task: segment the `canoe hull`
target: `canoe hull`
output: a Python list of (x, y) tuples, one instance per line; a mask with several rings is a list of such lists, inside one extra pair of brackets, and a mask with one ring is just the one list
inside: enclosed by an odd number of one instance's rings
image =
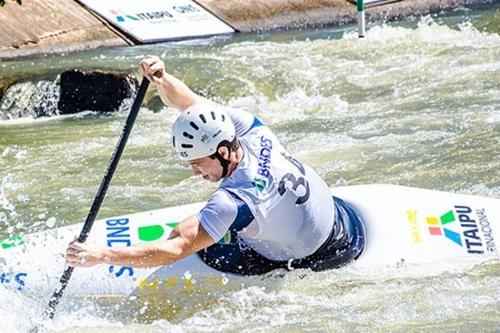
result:
[[(350, 266), (364, 268), (395, 267), (402, 264), (454, 263), (468, 266), (492, 259), (500, 259), (496, 241), (500, 239), (500, 200), (496, 199), (389, 185), (363, 185), (332, 188), (332, 194), (353, 204), (365, 221), (367, 241), (364, 253)], [(196, 254), (171, 265), (149, 269), (139, 269), (109, 265), (75, 269), (66, 293), (72, 295), (105, 295), (125, 296), (143, 293), (184, 290), (200, 285), (221, 289), (228, 282), (246, 278), (219, 272), (205, 265)], [(0, 282), (6, 288), (28, 294), (49, 295), (53, 291), (64, 268), (64, 253), (67, 245), (80, 231), (82, 224), (68, 226), (4, 240), (0, 244)], [(130, 246), (136, 243), (166, 239), (177, 223), (185, 217), (201, 209), (203, 202), (111, 218), (96, 221), (88, 242), (101, 246), (117, 247)]]

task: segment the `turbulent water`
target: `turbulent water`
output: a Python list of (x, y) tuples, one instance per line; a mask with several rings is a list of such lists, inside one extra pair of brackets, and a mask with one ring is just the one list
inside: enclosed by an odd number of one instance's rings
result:
[[(18, 118), (0, 122), (0, 239), (21, 232), (29, 232), (79, 222), (85, 218), (123, 124), (130, 101), (126, 101), (117, 115), (86, 113), (69, 117), (58, 116), (32, 120), (29, 115), (56, 113), (57, 81), (50, 75), (71, 68), (93, 68), (135, 71), (138, 61), (146, 54), (157, 54), (165, 60), (168, 70), (189, 84), (193, 89), (222, 103), (252, 111), (265, 121), (277, 134), (282, 143), (301, 160), (315, 168), (332, 186), (374, 183), (389, 183), (500, 198), (500, 5), (498, 1), (473, 9), (462, 9), (441, 15), (370, 27), (365, 39), (360, 40), (353, 29), (328, 29), (97, 51), (25, 61), (4, 62), (0, 66), (0, 76), (19, 75), (50, 78), (17, 87), (18, 94), (5, 95), (0, 104), (1, 119)], [(204, 291), (173, 303), (157, 298), (134, 300), (66, 300), (59, 309), (57, 320), (49, 323), (41, 316), (47, 300), (34, 299), (0, 288), (0, 328), (2, 332), (24, 332), (37, 325), (41, 331), (68, 332), (238, 332), (349, 332), (353, 331), (436, 332), (492, 332), (500, 330), (500, 263), (492, 262), (466, 270), (438, 267), (402, 267), (384, 271), (361, 271), (348, 268), (310, 275), (299, 272), (205, 298)], [(155, 112), (143, 107), (99, 216), (104, 217), (165, 207), (206, 199), (215, 187), (198, 178), (190, 177), (190, 170), (177, 160), (170, 147), (170, 128), (177, 113), (167, 107)]]

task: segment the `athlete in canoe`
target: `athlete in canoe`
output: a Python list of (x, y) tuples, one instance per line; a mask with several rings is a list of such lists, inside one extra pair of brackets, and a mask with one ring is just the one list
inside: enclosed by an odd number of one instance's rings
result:
[(157, 57), (146, 57), (140, 63), (140, 72), (154, 84), (163, 102), (167, 105), (181, 111), (172, 128), (173, 147), (179, 158), (189, 164), (193, 175), (199, 175), (209, 182), (220, 182), (218, 188), (199, 212), (186, 218), (174, 229), (169, 239), (119, 248), (99, 248), (73, 241), (67, 249), (67, 262), (69, 266), (88, 267), (98, 264), (111, 264), (134, 267), (151, 267), (170, 264), (197, 252), (208, 265), (222, 271), (246, 275), (261, 274), (277, 268), (309, 268), (316, 271), (339, 267), (356, 259), (363, 252), (365, 235), (362, 222), (354, 208), (339, 198), (332, 198), (329, 187), (317, 173), (291, 156), (281, 145), (274, 134), (261, 120), (249, 113), (221, 106), (196, 94), (182, 82), (165, 71), (164, 63)]

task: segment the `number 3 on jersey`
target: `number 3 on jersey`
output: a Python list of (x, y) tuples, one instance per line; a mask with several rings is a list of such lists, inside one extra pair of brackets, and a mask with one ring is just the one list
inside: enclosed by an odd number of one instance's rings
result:
[[(286, 173), (282, 178), (279, 183), (278, 190), (279, 194), (283, 196), (286, 191), (289, 190), (293, 191), (296, 196), (298, 197), (295, 203), (298, 204), (302, 204), (306, 202), (309, 198), (310, 194), (310, 189), (308, 181), (303, 177), (301, 176), (297, 178), (294, 174), (290, 173)], [(282, 153), (283, 158), (284, 157), (298, 169), (302, 175), (305, 175), (305, 170), (301, 163), (299, 162), (291, 156), (284, 153)], [(290, 187), (286, 186), (287, 182), (291, 183)], [(299, 187), (303, 189), (305, 190), (300, 190)]]

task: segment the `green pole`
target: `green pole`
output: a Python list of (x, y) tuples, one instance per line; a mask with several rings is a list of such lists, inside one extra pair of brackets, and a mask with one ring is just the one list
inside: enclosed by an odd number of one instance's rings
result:
[(365, 10), (365, 7), (364, 0), (358, 0), (357, 2), (358, 12), (361, 12)]
[(365, 35), (365, 5), (364, 0), (357, 0), (358, 21), (358, 37), (362, 39)]

